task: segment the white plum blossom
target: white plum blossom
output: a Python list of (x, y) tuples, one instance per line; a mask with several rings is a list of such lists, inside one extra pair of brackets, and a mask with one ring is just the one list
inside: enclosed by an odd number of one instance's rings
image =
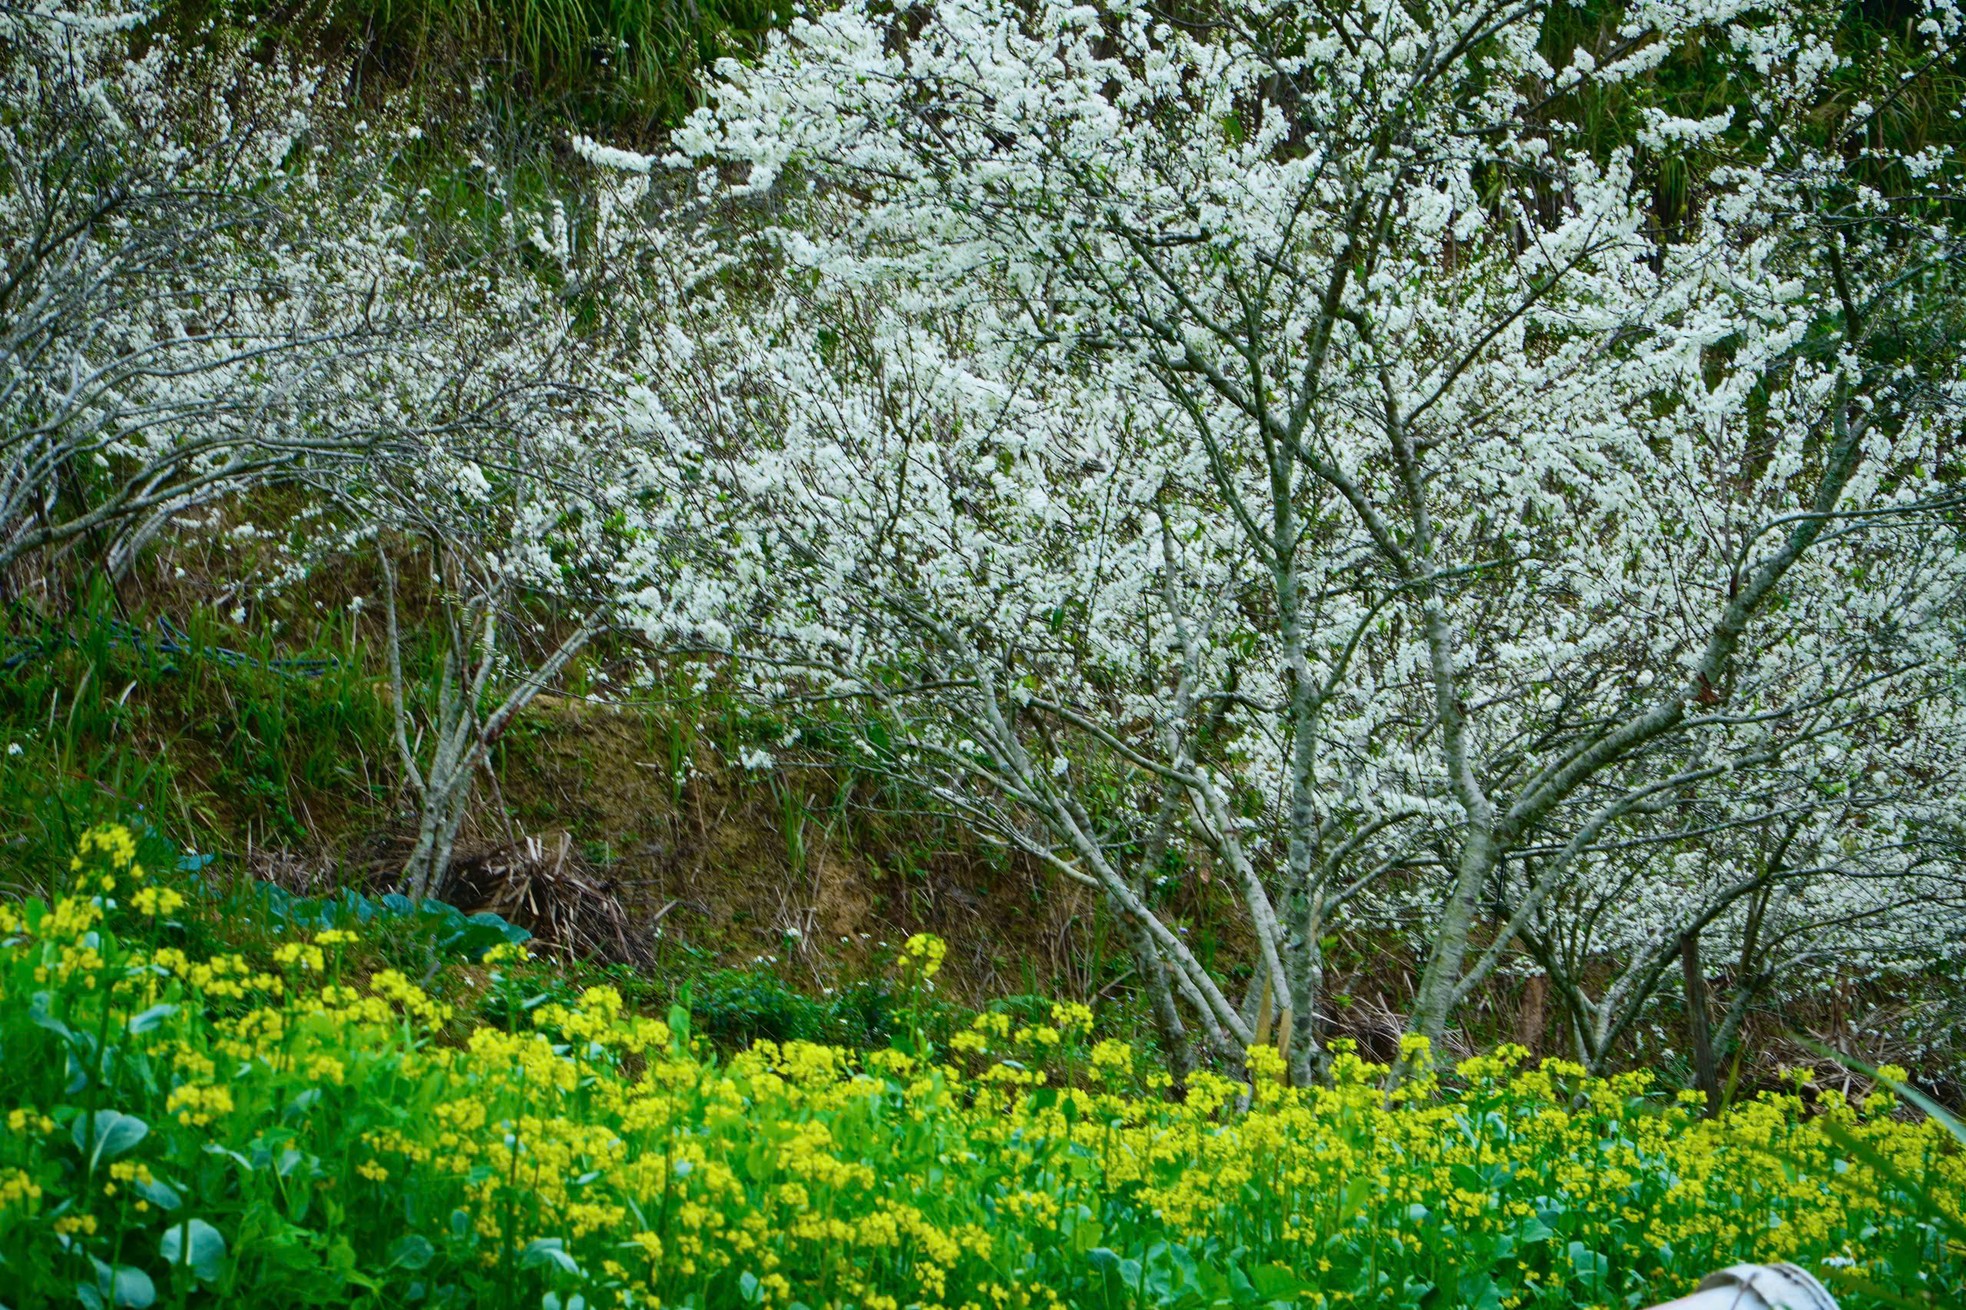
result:
[[(1324, 1016), (1322, 940), (1346, 918), (1408, 933), (1422, 959), (1407, 1021), (1432, 1039), (1498, 968), (1546, 969), (1586, 1056), (1597, 1063), (1701, 941), (1750, 1002), (1811, 959), (1888, 969), (1957, 952), (1966, 705), (1962, 690), (1960, 239), (1924, 215), (1960, 161), (1933, 147), (1900, 172), (1869, 149), (1830, 39), (1835, 7), (1788, 0), (1629, 4), (1598, 46), (1546, 63), (1543, 4), (1242, 5), (1223, 23), (1184, 28), (1146, 5), (855, 0), (796, 18), (754, 64), (731, 63), (669, 159), (699, 199), (701, 228), (666, 245), (632, 309), (648, 323), (635, 403), (691, 530), (645, 629), (738, 656), (754, 692), (795, 704), (852, 700), (868, 715), (864, 756), (929, 788), (991, 835), (1102, 891), (1127, 927), (1171, 1050), (1192, 1026), (1224, 1052), (1274, 1039), (1309, 1077)], [(1638, 87), (1679, 48), (1728, 63), (1742, 103), (1706, 119), (1647, 108), (1634, 145), (1592, 150), (1545, 98)], [(1159, 888), (1200, 859), (1242, 897), (1259, 960), (1240, 1000), (1191, 951)], [(1650, 151), (1697, 157), (1701, 180), (1670, 225), (1657, 218)]]

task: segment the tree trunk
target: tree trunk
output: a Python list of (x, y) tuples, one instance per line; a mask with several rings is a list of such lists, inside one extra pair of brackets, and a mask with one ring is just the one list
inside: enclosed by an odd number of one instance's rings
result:
[(1547, 1006), (1549, 983), (1547, 974), (1537, 973), (1528, 979), (1524, 989), (1521, 1007), (1518, 1014), (1516, 1040), (1534, 1056), (1541, 1056), (1547, 1021)]
[(1296, 940), (1291, 943), (1288, 966), (1292, 971), (1292, 991), (1295, 1007), (1289, 1031), (1278, 1044), (1287, 1062), (1291, 1082), (1298, 1086), (1310, 1086), (1322, 1072), (1324, 1053), (1319, 1015), (1325, 979), (1322, 955), (1323, 916), (1318, 913), (1323, 889), (1315, 889), (1305, 897), (1305, 909), (1296, 927)]
[(404, 879), (407, 895), (415, 902), (441, 893), (471, 791), (469, 787), (456, 787), (443, 797), (426, 803), (420, 816), (418, 841), (404, 867)]
[(1454, 1009), (1469, 938), (1475, 920), (1481, 889), (1486, 883), (1495, 863), (1496, 845), (1485, 825), (1477, 823), (1470, 827), (1446, 910), (1440, 921), (1414, 999), (1408, 1025), (1410, 1031), (1424, 1037), (1438, 1049)]
[(1164, 1059), (1177, 1092), (1185, 1088), (1187, 1078), (1195, 1066), (1193, 1043), (1179, 1012), (1167, 974), (1167, 968), (1146, 929), (1121, 907), (1114, 904), (1115, 917), (1127, 934), (1137, 970), (1147, 990)]
[(1721, 1090), (1709, 1023), (1707, 988), (1701, 963), (1697, 931), (1689, 931), (1682, 937), (1680, 954), (1685, 988), (1685, 997), (1695, 1070), (1696, 1086), (1705, 1094), (1708, 1116), (1717, 1114), (1721, 1107)]

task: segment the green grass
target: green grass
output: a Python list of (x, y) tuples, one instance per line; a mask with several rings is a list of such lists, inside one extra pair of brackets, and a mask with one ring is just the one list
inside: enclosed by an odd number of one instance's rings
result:
[(194, 31), (211, 22), (325, 53), (354, 55), (358, 82), (434, 92), (440, 102), (474, 82), (537, 118), (640, 135), (672, 127), (699, 102), (706, 71), (720, 56), (743, 56), (790, 16), (788, 0), (313, 0), (297, 5), (257, 0), (170, 0), (164, 13), (177, 31)]
[(16, 610), (0, 642), (0, 808), (0, 872), (42, 887), (63, 868), (81, 833), (106, 818), (136, 814), (184, 846), (204, 851), (256, 844), (300, 845), (327, 826), (328, 811), (369, 813), (390, 800), (387, 705), (365, 672), (351, 633), (330, 619), (319, 622), (307, 643), (285, 644), (268, 628), (223, 626), (209, 611), (192, 609), (177, 627), (166, 615), (122, 611), (111, 591), (98, 584), (85, 589), (73, 613), (57, 620)]

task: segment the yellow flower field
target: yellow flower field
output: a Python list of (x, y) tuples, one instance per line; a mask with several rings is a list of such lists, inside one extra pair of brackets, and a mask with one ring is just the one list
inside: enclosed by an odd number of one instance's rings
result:
[[(1939, 1126), (1894, 1117), (1892, 1097), (1765, 1095), (1709, 1121), (1633, 1073), (1605, 1081), (1510, 1047), (1387, 1093), (1384, 1070), (1341, 1050), (1327, 1086), (1286, 1088), (1274, 1051), (1261, 1047), (1245, 1083), (1200, 1073), (1177, 1102), (1122, 1042), (1089, 1043), (1090, 1011), (1059, 1005), (1047, 1026), (986, 1014), (942, 1052), (763, 1044), (720, 1059), (673, 1022), (630, 1013), (607, 986), (525, 1008), (530, 1027), (466, 1018), (401, 972), (347, 969), (353, 934), (331, 929), (264, 953), (192, 955), (165, 942), (178, 893), (145, 877), (127, 832), (90, 834), (69, 897), (0, 911), (0, 1302), (8, 1306), (289, 1305), (866, 1307), (1177, 1306), (1633, 1306), (1682, 1294), (1704, 1271), (1743, 1259), (1789, 1259), (1906, 1292), (1921, 1274), (1944, 1304), (1961, 1288), (1961, 1256), (1876, 1165), (1966, 1194), (1966, 1159)], [(486, 994), (523, 986), (524, 948), (501, 947), (457, 984)], [(925, 981), (942, 946), (926, 938), (904, 948), (902, 965)]]

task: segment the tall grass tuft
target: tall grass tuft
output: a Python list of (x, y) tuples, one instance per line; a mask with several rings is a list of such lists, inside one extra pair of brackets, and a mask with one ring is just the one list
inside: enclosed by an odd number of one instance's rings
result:
[(573, 100), (584, 116), (612, 124), (657, 129), (675, 124), (696, 104), (702, 76), (717, 58), (749, 51), (773, 25), (790, 16), (783, 0), (345, 0), (340, 17), (360, 25), (383, 60), (413, 70), (431, 61), (461, 56), (530, 98)]

